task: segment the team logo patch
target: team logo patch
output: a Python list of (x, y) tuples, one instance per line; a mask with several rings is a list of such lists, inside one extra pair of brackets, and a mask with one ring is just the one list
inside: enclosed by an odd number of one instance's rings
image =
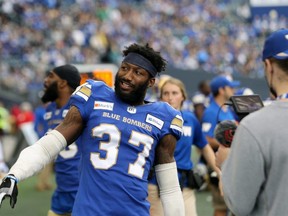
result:
[(170, 127), (170, 128), (175, 129), (181, 132), (183, 132), (182, 128), (183, 124), (183, 120), (181, 116), (177, 115), (176, 116), (172, 121)]
[(52, 115), (52, 112), (48, 112), (44, 114), (44, 119), (46, 120), (51, 119)]
[(87, 84), (85, 84), (80, 86), (75, 90), (76, 91), (72, 94), (75, 94), (81, 97), (86, 101), (88, 100), (91, 94), (91, 85)]
[(94, 109), (98, 109), (105, 110), (113, 111), (114, 103), (99, 101), (95, 101), (94, 104)]
[(192, 127), (188, 126), (183, 126), (183, 135), (189, 137), (193, 136), (192, 135)]
[(204, 132), (208, 132), (212, 126), (212, 124), (207, 122), (204, 122), (202, 125), (202, 131)]
[(137, 110), (135, 107), (133, 107), (129, 106), (128, 108), (127, 106), (127, 112), (132, 113), (130, 114), (135, 114)]
[(160, 119), (153, 116), (149, 114), (148, 114), (146, 118), (146, 122), (151, 124), (155, 126), (160, 129), (162, 129), (163, 125), (164, 125), (164, 121), (163, 121)]

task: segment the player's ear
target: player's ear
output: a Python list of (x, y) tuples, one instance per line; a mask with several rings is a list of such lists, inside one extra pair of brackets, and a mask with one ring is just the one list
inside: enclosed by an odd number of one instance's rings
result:
[(265, 59), (264, 62), (265, 66), (268, 71), (272, 71), (273, 73), (272, 66), (272, 61), (269, 59)]
[(148, 85), (149, 88), (154, 86), (155, 82), (155, 77), (151, 78), (150, 79)]
[(58, 82), (58, 86), (61, 88), (65, 87), (64, 86), (68, 85), (68, 84), (67, 80), (62, 79)]

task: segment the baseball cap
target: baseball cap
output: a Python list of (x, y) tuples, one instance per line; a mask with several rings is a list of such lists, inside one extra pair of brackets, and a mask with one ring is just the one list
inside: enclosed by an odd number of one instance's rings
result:
[(230, 88), (234, 88), (240, 86), (240, 82), (238, 81), (233, 81), (228, 78), (229, 77), (223, 76), (221, 75), (216, 77), (211, 80), (210, 85), (211, 90), (213, 93), (218, 91), (219, 88), (223, 88), (227, 86), (232, 87)]
[(66, 80), (68, 84), (71, 88), (76, 89), (80, 84), (80, 82), (81, 78), (78, 70), (75, 66), (67, 64), (66, 65), (58, 66), (60, 67), (55, 67), (52, 71), (58, 75), (61, 79)]
[(265, 59), (273, 57), (273, 58), (281, 60), (284, 59), (288, 59), (288, 29), (281, 29), (279, 30), (274, 32), (269, 36), (266, 38), (262, 55), (262, 60), (264, 61)]

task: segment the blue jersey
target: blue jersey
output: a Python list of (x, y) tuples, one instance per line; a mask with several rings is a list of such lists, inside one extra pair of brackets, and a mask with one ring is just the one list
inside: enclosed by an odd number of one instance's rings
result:
[(220, 107), (215, 101), (213, 98), (210, 103), (209, 107), (206, 108), (203, 114), (202, 121), (202, 130), (205, 136), (214, 137), (214, 130), (218, 122), (220, 122), (224, 120), (235, 120), (235, 119), (230, 109), (228, 107), (227, 111), (223, 111)]
[[(79, 174), (80, 152), (78, 147), (76, 143), (73, 143), (60, 152), (57, 157), (55, 161), (55, 170), (56, 176), (55, 174), (57, 186), (56, 191), (61, 192), (75, 192), (78, 190), (79, 180)], [(69, 109), (69, 105), (67, 104), (60, 109), (58, 109), (54, 101), (47, 106), (45, 115), (45, 119), (47, 122), (49, 129), (53, 129), (61, 123), (66, 115)]]
[[(207, 141), (201, 129), (201, 125), (196, 117), (193, 112), (187, 111), (182, 111), (182, 117), (184, 121), (183, 126), (183, 133), (180, 139), (178, 140), (174, 154), (174, 157), (177, 165), (177, 169), (186, 170), (190, 170), (193, 168), (193, 164), (191, 160), (192, 146), (193, 145), (194, 145), (201, 149), (205, 147), (207, 145)], [(156, 176), (154, 174), (152, 178), (148, 183), (157, 184)], [(178, 172), (179, 182), (183, 181), (182, 180), (182, 176), (181, 171)]]
[(77, 89), (71, 97), (70, 101), (72, 105), (77, 107), (82, 117), (84, 124), (84, 130), (80, 137), (82, 154), (80, 183), (73, 210), (73, 216), (93, 216), (130, 215), (148, 216), (150, 205), (146, 199), (148, 194), (147, 189), (147, 179), (150, 169), (154, 162), (155, 150), (158, 143), (164, 135), (171, 134), (179, 139), (182, 132), (182, 121), (181, 114), (166, 103), (162, 102), (149, 103), (144, 105), (135, 106), (131, 106), (123, 102), (116, 96), (114, 91), (102, 82), (98, 81), (89, 80)]
[(42, 138), (40, 137), (44, 136), (48, 129), (48, 126), (46, 121), (44, 117), (45, 115), (46, 109), (42, 106), (40, 106), (36, 108), (34, 112), (35, 116), (34, 126), (34, 130), (35, 130), (39, 138)]
[(198, 120), (194, 114), (194, 113), (187, 111), (182, 111), (182, 116), (184, 121), (183, 126), (183, 134), (180, 139), (177, 143), (174, 155), (177, 165), (177, 169), (189, 170), (193, 168), (193, 164), (191, 160), (191, 150), (192, 144), (196, 146), (201, 149), (203, 149), (207, 144), (208, 143), (203, 133), (202, 134), (201, 126)]

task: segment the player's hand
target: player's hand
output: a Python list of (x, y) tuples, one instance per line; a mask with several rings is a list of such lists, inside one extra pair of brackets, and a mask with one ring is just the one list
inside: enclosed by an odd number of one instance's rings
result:
[(2, 203), (2, 202), (6, 197), (10, 197), (10, 205), (13, 209), (17, 201), (18, 190), (17, 187), (17, 178), (13, 175), (7, 175), (2, 181), (2, 182), (0, 186), (0, 207)]

